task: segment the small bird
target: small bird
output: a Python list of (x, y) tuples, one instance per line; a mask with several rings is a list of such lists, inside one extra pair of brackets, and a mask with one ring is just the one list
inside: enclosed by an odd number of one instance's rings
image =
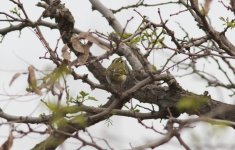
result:
[(119, 88), (121, 88), (123, 84), (126, 80), (129, 73), (127, 64), (125, 60), (124, 61), (122, 57), (118, 57), (120, 58), (115, 58), (107, 69), (106, 72), (106, 78), (109, 84), (116, 86), (114, 87), (119, 86)]

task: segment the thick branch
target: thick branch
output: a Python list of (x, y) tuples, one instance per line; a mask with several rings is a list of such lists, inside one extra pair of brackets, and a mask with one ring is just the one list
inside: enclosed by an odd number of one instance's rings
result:
[(11, 122), (22, 123), (44, 123), (48, 122), (51, 117), (51, 115), (46, 115), (48, 116), (44, 115), (43, 117), (43, 115), (40, 117), (36, 117), (22, 116), (18, 116), (10, 115), (6, 113), (4, 113), (1, 109), (0, 111), (0, 117), (6, 119), (8, 122), (13, 121)]
[(92, 5), (92, 9), (95, 10), (99, 11), (108, 21), (110, 26), (112, 26), (117, 33), (121, 34), (123, 32), (123, 28), (119, 21), (117, 20), (111, 10), (107, 9), (99, 0), (89, 0)]

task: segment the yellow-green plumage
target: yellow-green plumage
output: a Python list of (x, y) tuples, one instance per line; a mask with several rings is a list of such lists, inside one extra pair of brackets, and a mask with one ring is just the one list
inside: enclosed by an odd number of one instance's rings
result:
[(111, 64), (107, 69), (106, 74), (106, 78), (109, 83), (115, 85), (120, 85), (120, 86), (125, 82), (128, 75), (128, 69), (126, 61), (121, 58), (123, 57), (119, 57), (119, 58), (114, 59)]

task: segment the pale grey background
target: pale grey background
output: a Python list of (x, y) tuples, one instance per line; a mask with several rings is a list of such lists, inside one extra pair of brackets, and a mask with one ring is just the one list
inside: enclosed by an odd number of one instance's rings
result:
[[(21, 75), (10, 88), (8, 85), (13, 75), (17, 72), (26, 72), (29, 65), (33, 65), (42, 70), (53, 66), (52, 63), (46, 60), (37, 59), (45, 54), (45, 50), (41, 43), (29, 28), (23, 29), (19, 38), (19, 32), (13, 32), (8, 34), (0, 45), (0, 49), (1, 53), (0, 58), (0, 107), (6, 112), (13, 115), (25, 115), (36, 116), (42, 112), (49, 112), (41, 103), (38, 96), (34, 96), (18, 97), (17, 95), (26, 94), (25, 89), (27, 86), (27, 75)], [(96, 137), (106, 138), (115, 149), (122, 149), (129, 148), (129, 142), (133, 146), (144, 144), (148, 141), (153, 141), (159, 139), (160, 135), (144, 128), (135, 119), (119, 117), (112, 117), (112, 126), (107, 126), (104, 121), (88, 128), (89, 132)], [(93, 31), (97, 30), (101, 32), (107, 33), (112, 31), (107, 22), (97, 11), (91, 12), (91, 6), (88, 0), (64, 0), (65, 5), (70, 9), (76, 20), (76, 27), (84, 31)], [(222, 129), (214, 127), (212, 128), (206, 124), (201, 124), (193, 129), (185, 130), (181, 137), (190, 145), (209, 142), (215, 144), (221, 144), (231, 143), (231, 140), (235, 138), (235, 134), (229, 134), (233, 131), (229, 128)], [(212, 98), (222, 100), (227, 103), (234, 103), (234, 99), (228, 97), (226, 91), (220, 88), (216, 89), (206, 88), (205, 83), (201, 81), (196, 77), (177, 78), (183, 88), (196, 93), (201, 94), (206, 90), (210, 92)], [(199, 36), (203, 33), (195, 30), (196, 26), (187, 13), (182, 13), (181, 15), (172, 17), (168, 25), (174, 30), (177, 36), (183, 36), (175, 22), (180, 22), (192, 36)], [(70, 77), (68, 77), (69, 82), (72, 92), (75, 96), (82, 88), (85, 92), (90, 92), (94, 96), (100, 101), (91, 105), (97, 105), (107, 100), (108, 93), (98, 90), (90, 91), (89, 87), (79, 81), (75, 81)], [(31, 134), (29, 136), (14, 140), (13, 150), (27, 150), (43, 139), (41, 135)], [(211, 21), (217, 29), (222, 29), (223, 25), (218, 16), (228, 15), (232, 16), (232, 14), (227, 14), (224, 8), (215, 0), (210, 12)], [(116, 16), (124, 27), (127, 19), (130, 19), (133, 15), (135, 17), (128, 27), (128, 32), (133, 32), (142, 19), (133, 11), (124, 11)], [(37, 0), (22, 0), (31, 19), (36, 21), (43, 9), (35, 7)], [(46, 37), (51, 47), (54, 48), (59, 37), (58, 31), (41, 28)], [(124, 5), (133, 4), (136, 0), (129, 1), (125, 0), (113, 1), (115, 0), (101, 0), (108, 8), (118, 8)], [(170, 14), (178, 12), (181, 7), (176, 5), (160, 7), (163, 18), (168, 19)], [(150, 20), (158, 22), (157, 8), (142, 8), (137, 10), (149, 17)], [(159, 67), (164, 64), (164, 59), (171, 54), (167, 51), (158, 53), (154, 56), (156, 66)], [(174, 138), (168, 143), (158, 148), (158, 150), (173, 149), (184, 149)], [(62, 148), (73, 150), (79, 146), (77, 140), (67, 140)], [(9, 128), (5, 125), (0, 127), (0, 143), (3, 143), (9, 132)], [(0, 11), (8, 11), (14, 7), (10, 2), (4, 1), (0, 7)], [(154, 121), (155, 128), (160, 130), (164, 128), (164, 122)], [(98, 54), (105, 52), (93, 46), (92, 52)], [(204, 66), (216, 74), (216, 66)], [(181, 74), (184, 71), (175, 69), (174, 68), (173, 73)], [(234, 40), (234, 30), (228, 36)], [(107, 66), (111, 60), (105, 60), (103, 65)], [(9, 24), (0, 22), (1, 28)], [(83, 67), (77, 69), (83, 72), (87, 70)], [(43, 126), (34, 125), (37, 128), (43, 128)], [(144, 122), (151, 124), (152, 120)], [(60, 41), (59, 48), (63, 46)], [(9, 97), (3, 95), (14, 95)], [(179, 56), (179, 61), (183, 58)], [(187, 116), (182, 114), (182, 118)], [(19, 125), (24, 129), (24, 125)], [(218, 135), (213, 133), (218, 131)], [(203, 62), (199, 62), (203, 66)], [(52, 96), (50, 101), (53, 101)], [(157, 2), (156, 0), (150, 2)]]

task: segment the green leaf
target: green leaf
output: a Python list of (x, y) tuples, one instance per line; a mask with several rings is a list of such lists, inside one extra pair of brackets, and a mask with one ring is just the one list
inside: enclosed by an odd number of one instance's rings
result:
[(86, 127), (87, 124), (86, 119), (83, 115), (79, 115), (75, 117), (72, 122), (79, 125), (79, 126)]
[(122, 33), (122, 38), (125, 39), (129, 38), (132, 34), (130, 33), (124, 33), (123, 35)]
[(46, 105), (52, 112), (56, 112), (58, 109), (58, 108), (57, 104), (53, 103), (47, 103)]
[(190, 111), (197, 111), (199, 110), (201, 106), (206, 104), (208, 100), (208, 98), (204, 96), (187, 96), (182, 98), (181, 98), (179, 102), (177, 103), (176, 107), (181, 111), (187, 110)]
[(156, 72), (157, 71), (157, 67), (154, 65), (152, 65), (153, 72), (154, 70)]
[(20, 9), (17, 7), (12, 8), (14, 9), (9, 10), (11, 13), (17, 15), (19, 18), (20, 16)]
[(229, 21), (228, 23), (227, 21), (227, 26), (231, 28), (234, 28), (235, 26), (235, 22), (233, 21)]
[(80, 96), (77, 95), (76, 97), (76, 101), (77, 99), (78, 101), (84, 97)]
[(152, 35), (157, 36), (157, 31), (155, 29), (152, 34)]
[(90, 94), (83, 91), (80, 91), (79, 93), (82, 97), (83, 98), (84, 98)]
[(222, 17), (218, 18), (225, 23), (222, 24), (225, 25), (229, 28), (234, 28), (235, 26), (235, 20), (233, 19), (234, 20), (229, 20), (229, 19), (227, 16), (226, 19)]
[(219, 18), (220, 20), (225, 22), (225, 21), (224, 17), (221, 17)]
[(131, 40), (131, 43), (137, 44), (140, 40), (140, 37), (135, 37), (135, 38)]
[(57, 129), (63, 127), (67, 126), (68, 124), (67, 120), (62, 117), (55, 117), (54, 119), (53, 117), (52, 123), (51, 123), (53, 127)]
[(64, 76), (69, 74), (69, 71), (67, 63), (63, 62), (62, 63), (59, 67), (55, 68), (55, 70), (54, 70), (49, 74), (42, 78), (43, 82), (49, 84), (47, 85), (55, 84), (58, 80), (59, 82), (60, 78)]
[(91, 100), (98, 101), (95, 97), (91, 96), (88, 96), (88, 99)]
[(140, 112), (140, 110), (139, 109), (135, 109), (134, 112)]

